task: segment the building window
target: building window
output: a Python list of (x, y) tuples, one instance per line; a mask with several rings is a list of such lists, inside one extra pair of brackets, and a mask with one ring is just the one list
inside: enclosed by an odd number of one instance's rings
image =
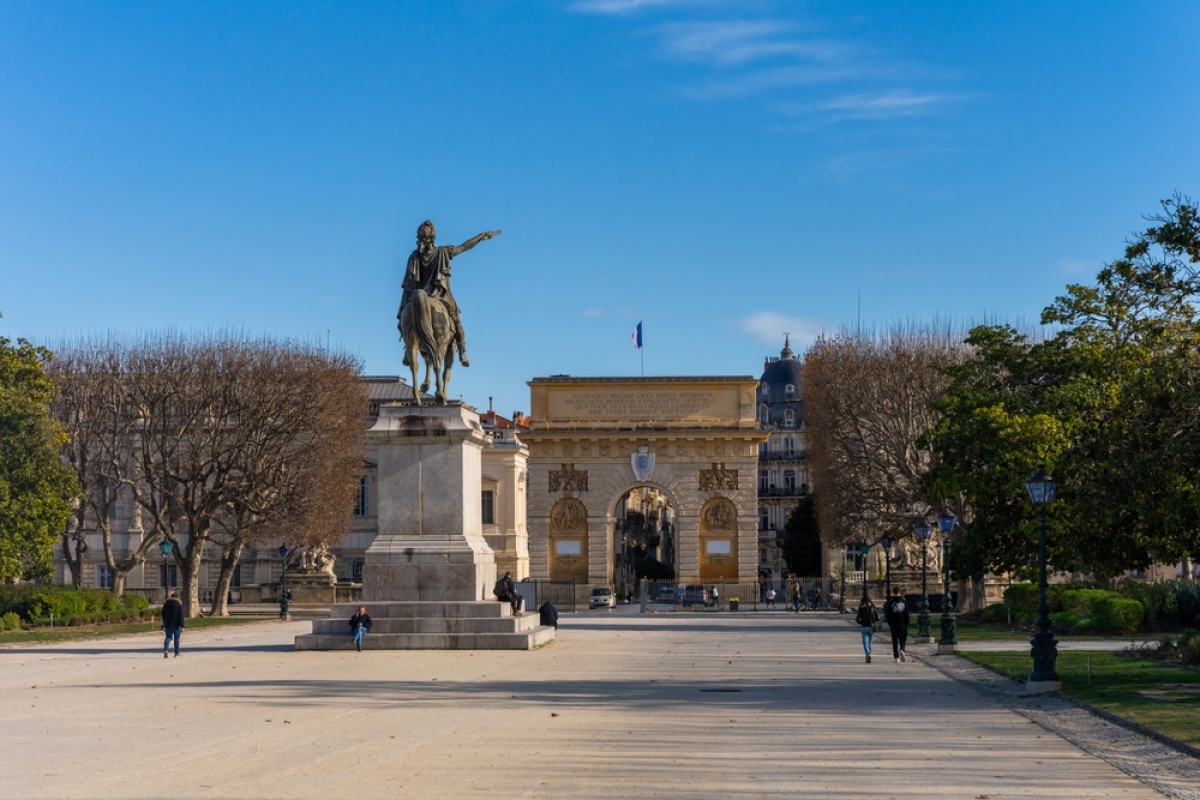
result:
[(768, 508), (762, 508), (760, 511), (760, 530), (770, 530), (770, 520)]
[(765, 403), (760, 405), (759, 414), (759, 419), (762, 424), (768, 424), (770, 420), (769, 419), (769, 414), (768, 407)]
[(789, 408), (785, 412), (784, 418), (784, 422), (786, 427), (793, 427), (795, 423), (795, 414), (794, 410)]
[(369, 480), (367, 476), (361, 476), (356, 501), (354, 516), (359, 517), (364, 517), (368, 516), (370, 512), (369, 493)]
[(179, 586), (177, 565), (171, 564), (162, 564), (160, 567), (160, 586), (167, 588), (174, 588)]
[(795, 439), (791, 437), (786, 437), (783, 441), (783, 447), (784, 451), (787, 456), (795, 456)]
[(794, 396), (795, 392), (795, 386), (792, 384), (787, 384), (785, 392), (789, 396)]
[(481, 494), (481, 516), (482, 524), (489, 525), (494, 523), (494, 492), (491, 490), (483, 490)]
[(351, 561), (351, 580), (354, 582), (362, 582), (364, 559), (355, 559)]
[(239, 563), (232, 568), (231, 577), (230, 588), (241, 588), (242, 584), (242, 565)]
[(769, 485), (769, 475), (768, 471), (764, 470), (760, 472), (759, 481), (759, 492), (767, 492)]
[(98, 588), (113, 589), (113, 573), (111, 568), (106, 565), (98, 565), (96, 571), (96, 585)]
[(784, 470), (784, 488), (789, 492), (794, 492), (796, 489), (796, 473), (792, 470)]

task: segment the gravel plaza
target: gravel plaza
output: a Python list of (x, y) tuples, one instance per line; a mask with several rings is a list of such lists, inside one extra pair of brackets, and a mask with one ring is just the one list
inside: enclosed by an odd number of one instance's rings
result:
[(633, 614), (622, 611), (563, 615), (558, 641), (536, 651), (384, 651), (294, 652), (291, 641), (311, 624), (269, 621), (184, 634), (181, 658), (161, 658), (161, 636), (150, 634), (90, 642), (0, 649), (0, 798), (465, 798), (768, 798), (1154, 798), (1161, 793), (972, 688), (922, 663), (894, 664), (885, 637), (877, 637), (875, 664), (864, 664), (857, 629), (837, 614)]

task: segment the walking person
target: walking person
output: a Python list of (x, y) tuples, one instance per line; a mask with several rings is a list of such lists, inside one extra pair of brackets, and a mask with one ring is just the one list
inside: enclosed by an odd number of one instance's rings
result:
[(373, 623), (371, 618), (364, 606), (360, 606), (356, 611), (349, 621), (354, 643), (357, 651), (361, 652), (363, 639), (370, 629)]
[(520, 594), (516, 592), (514, 583), (511, 577), (511, 572), (506, 571), (502, 577), (497, 580), (494, 589), (494, 594), (499, 600), (511, 603), (512, 612), (514, 616), (522, 616), (521, 606), (522, 608), (523, 598)]
[(168, 652), (173, 641), (175, 658), (180, 656), (180, 636), (185, 624), (183, 607), (179, 599), (179, 592), (174, 590), (161, 609), (162, 627), (165, 635), (164, 642), (163, 657), (168, 659)]
[(720, 609), (720, 597), (718, 587), (714, 585), (711, 592), (712, 604), (714, 608)]
[(792, 585), (792, 604), (795, 613), (799, 613), (801, 608), (802, 598), (802, 592), (801, 585), (798, 581)]
[(766, 603), (768, 608), (773, 609), (774, 607), (776, 597), (776, 593), (773, 587), (767, 589), (766, 596)]
[(893, 597), (889, 599), (885, 609), (885, 614), (891, 635), (891, 639), (894, 658), (896, 663), (906, 662), (905, 649), (910, 619), (910, 615), (899, 587), (893, 587)]
[(872, 643), (876, 623), (879, 619), (879, 615), (868, 595), (864, 592), (857, 612), (856, 621), (860, 627), (866, 663), (871, 663)]

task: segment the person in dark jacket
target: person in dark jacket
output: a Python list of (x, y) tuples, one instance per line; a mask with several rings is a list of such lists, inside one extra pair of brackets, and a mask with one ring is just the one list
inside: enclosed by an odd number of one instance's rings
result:
[(506, 571), (503, 576), (496, 582), (494, 589), (494, 594), (499, 600), (511, 603), (512, 612), (514, 616), (522, 616), (521, 608), (523, 601), (523, 597), (515, 590), (515, 586), (511, 576), (511, 572)]
[(548, 600), (539, 607), (540, 624), (544, 626), (553, 626), (557, 631), (558, 625), (558, 611), (556, 607), (553, 603)]
[(856, 620), (861, 629), (862, 641), (866, 663), (871, 663), (872, 642), (875, 625), (879, 618), (878, 612), (868, 595), (864, 593), (857, 611)]
[(179, 597), (179, 593), (176, 591), (171, 593), (170, 597), (164, 604), (161, 610), (162, 627), (165, 634), (164, 645), (164, 658), (168, 658), (168, 652), (173, 640), (175, 657), (179, 657), (180, 640), (181, 632), (185, 625), (184, 612)]
[(373, 623), (371, 618), (364, 606), (360, 606), (356, 611), (349, 621), (354, 643), (357, 651), (361, 652), (363, 639), (370, 629)]
[(885, 610), (886, 619), (889, 627), (894, 658), (897, 663), (906, 661), (905, 649), (910, 619), (910, 615), (899, 587), (893, 587), (893, 598), (890, 598)]

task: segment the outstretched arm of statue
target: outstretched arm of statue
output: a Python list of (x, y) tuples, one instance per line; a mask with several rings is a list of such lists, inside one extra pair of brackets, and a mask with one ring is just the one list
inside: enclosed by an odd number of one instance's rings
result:
[(458, 246), (456, 255), (471, 249), (479, 243), (493, 238), (502, 232), (498, 230), (481, 233)]

